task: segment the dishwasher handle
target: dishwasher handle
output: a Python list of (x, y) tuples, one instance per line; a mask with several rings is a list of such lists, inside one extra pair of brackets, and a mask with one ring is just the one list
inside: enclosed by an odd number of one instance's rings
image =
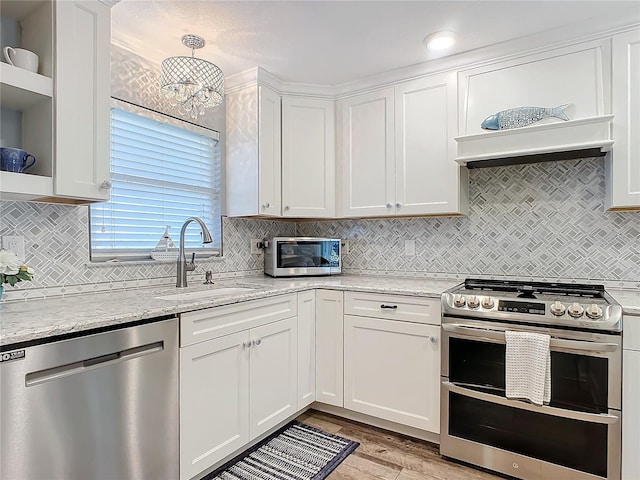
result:
[(49, 381), (56, 380), (87, 371), (119, 363), (154, 353), (164, 351), (164, 341), (159, 341), (144, 345), (130, 348), (100, 356), (94, 357), (64, 365), (49, 368), (25, 374), (25, 383), (26, 387), (34, 386)]

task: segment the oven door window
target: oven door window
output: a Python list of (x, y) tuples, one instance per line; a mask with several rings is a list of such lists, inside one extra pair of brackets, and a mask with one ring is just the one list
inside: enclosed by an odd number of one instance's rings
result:
[[(608, 409), (608, 359), (601, 357), (551, 351), (551, 406), (573, 410), (594, 413), (606, 413)], [(449, 381), (459, 385), (505, 397), (505, 344), (449, 337)]]
[(339, 267), (339, 242), (325, 241), (287, 241), (287, 242), (277, 242), (277, 268), (327, 267)]
[(608, 428), (606, 424), (594, 423), (548, 415), (496, 404), (454, 393), (449, 391), (449, 435), (505, 450), (606, 478), (607, 476)]

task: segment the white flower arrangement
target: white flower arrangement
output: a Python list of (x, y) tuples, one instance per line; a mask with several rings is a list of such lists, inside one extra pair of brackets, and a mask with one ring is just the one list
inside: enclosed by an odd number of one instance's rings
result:
[(0, 249), (0, 286), (6, 283), (13, 287), (18, 282), (31, 280), (34, 272), (31, 268), (21, 264), (17, 256), (11, 251)]

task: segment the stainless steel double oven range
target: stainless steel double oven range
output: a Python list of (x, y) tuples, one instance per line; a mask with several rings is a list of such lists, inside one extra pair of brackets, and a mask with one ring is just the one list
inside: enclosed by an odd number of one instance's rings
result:
[[(441, 430), (440, 454), (523, 479), (620, 479), (622, 324), (622, 309), (600, 285), (587, 285), (466, 279), (464, 283), (444, 293), (442, 297)], [(551, 373), (551, 400), (548, 405), (539, 406), (523, 401), (505, 398), (505, 331), (539, 332), (550, 335)]]

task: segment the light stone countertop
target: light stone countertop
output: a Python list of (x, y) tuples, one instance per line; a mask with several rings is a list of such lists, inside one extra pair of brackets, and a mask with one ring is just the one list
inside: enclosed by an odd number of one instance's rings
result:
[(624, 315), (640, 316), (640, 290), (607, 289), (607, 291), (623, 308)]
[[(461, 282), (454, 280), (441, 280), (426, 278), (405, 278), (401, 277), (341, 275), (333, 277), (312, 277), (289, 279), (276, 279), (265, 276), (245, 277), (218, 281), (212, 286), (196, 284), (184, 289), (177, 289), (171, 286), (114, 291), (110, 292), (78, 295), (0, 304), (0, 346), (4, 346), (136, 321), (228, 304), (318, 288), (420, 296), (439, 298), (442, 292)], [(218, 297), (214, 299), (162, 300), (155, 297), (180, 293), (200, 291), (220, 287), (254, 287), (254, 291), (245, 292)]]

